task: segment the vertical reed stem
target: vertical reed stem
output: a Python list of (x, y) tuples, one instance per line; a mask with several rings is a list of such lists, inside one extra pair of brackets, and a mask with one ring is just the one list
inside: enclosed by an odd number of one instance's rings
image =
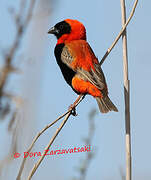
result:
[[(123, 64), (124, 82), (124, 88), (125, 106), (125, 121), (126, 139), (126, 180), (131, 180), (131, 140), (130, 123), (130, 91), (128, 75), (128, 56), (127, 47), (127, 43), (126, 28), (122, 36), (123, 42)], [(122, 26), (124, 26), (126, 21), (126, 13), (125, 0), (119, 0), (121, 1), (121, 5), (122, 21)]]

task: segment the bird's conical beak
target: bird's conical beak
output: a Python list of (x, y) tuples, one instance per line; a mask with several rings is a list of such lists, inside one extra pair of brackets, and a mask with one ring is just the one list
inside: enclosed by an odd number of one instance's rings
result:
[(48, 30), (48, 34), (58, 34), (58, 30), (54, 27), (53, 27)]

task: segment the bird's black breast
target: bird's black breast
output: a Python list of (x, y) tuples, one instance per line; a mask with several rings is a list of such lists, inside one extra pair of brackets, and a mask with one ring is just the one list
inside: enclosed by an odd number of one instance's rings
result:
[(61, 54), (64, 46), (65, 46), (63, 42), (62, 44), (60, 44), (56, 45), (55, 50), (55, 56), (58, 64), (64, 77), (64, 78), (69, 85), (73, 88), (72, 85), (72, 78), (74, 77), (75, 73), (74, 71), (65, 64), (62, 62), (61, 58)]

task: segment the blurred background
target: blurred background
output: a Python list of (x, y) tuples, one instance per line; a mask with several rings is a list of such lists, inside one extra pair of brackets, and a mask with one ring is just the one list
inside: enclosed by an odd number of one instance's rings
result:
[[(0, 179), (11, 180), (16, 178), (23, 157), (23, 153), (31, 143), (34, 136), (44, 127), (66, 111), (70, 104), (78, 97), (65, 82), (62, 76), (54, 56), (54, 49), (56, 42), (55, 37), (47, 34), (48, 29), (58, 22), (68, 18), (77, 19), (83, 23), (87, 30), (87, 39), (94, 51), (97, 57), (101, 59), (118, 34), (121, 28), (121, 12), (120, 1), (98, 0), (89, 1), (83, 0), (78, 0), (74, 1), (68, 0), (18, 0), (10, 1), (0, 0), (0, 20), (1, 24), (0, 33)], [(106, 60), (102, 66), (108, 84), (109, 96), (119, 109), (118, 113), (111, 112), (107, 114), (100, 114), (95, 100), (88, 95), (77, 108), (78, 117), (71, 117), (51, 147), (52, 150), (79, 147), (90, 144), (92, 148), (91, 154), (86, 152), (60, 155), (46, 157), (33, 177), (34, 180), (49, 179), (58, 180), (101, 180), (118, 180), (125, 179), (125, 133), (123, 79), (122, 39), (118, 43)], [(134, 16), (128, 27), (128, 48), (131, 107), (132, 158), (132, 171), (133, 180), (151, 180), (151, 148), (150, 139), (151, 135), (150, 100), (151, 85), (150, 81), (151, 73), (150, 66), (151, 68), (150, 56), (151, 58), (150, 44), (151, 36), (150, 13), (151, 1), (143, 1), (139, 2)], [(59, 122), (43, 134), (36, 144), (32, 152), (42, 152), (44, 148), (59, 125)], [(23, 174), (22, 179), (26, 179), (33, 165), (38, 159), (38, 157), (34, 157), (27, 160)], [(135, 1), (130, 1), (126, 0), (127, 18)], [(15, 160), (13, 156), (14, 152), (21, 152), (21, 157)]]

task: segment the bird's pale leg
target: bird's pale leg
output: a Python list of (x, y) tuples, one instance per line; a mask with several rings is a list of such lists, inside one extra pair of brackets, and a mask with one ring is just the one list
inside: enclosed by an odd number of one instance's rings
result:
[(75, 107), (78, 102), (83, 95), (81, 93), (72, 105), (71, 103), (70, 107), (69, 105), (69, 110), (72, 109), (72, 115), (76, 116), (77, 115), (76, 112)]

